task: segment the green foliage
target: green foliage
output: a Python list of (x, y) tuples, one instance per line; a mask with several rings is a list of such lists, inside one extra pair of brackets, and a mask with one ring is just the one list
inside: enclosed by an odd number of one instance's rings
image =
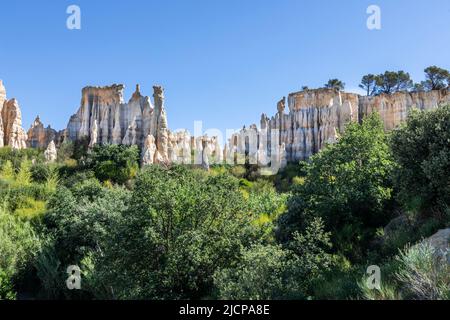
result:
[(306, 182), (295, 189), (289, 203), (289, 212), (280, 218), (279, 238), (287, 240), (294, 230), (302, 230), (305, 222), (313, 216), (318, 216), (323, 218), (326, 224), (326, 228), (332, 232), (333, 242), (337, 250), (345, 253), (354, 258), (361, 257), (363, 249), (374, 235), (375, 228), (386, 224), (390, 215), (388, 209), (391, 199), (392, 188), (390, 178), (394, 166), (381, 121), (378, 115), (374, 114), (363, 120), (362, 124), (353, 123), (348, 125), (344, 134), (337, 143), (329, 146), (321, 152), (313, 156), (307, 167)]
[(393, 132), (391, 143), (393, 154), (398, 166), (395, 175), (395, 184), (400, 194), (400, 198), (410, 210), (413, 203), (421, 211), (438, 206), (443, 207), (450, 205), (450, 180), (449, 176), (450, 168), (450, 106), (445, 106), (432, 111), (424, 111), (413, 110), (409, 116), (405, 125)]
[(10, 160), (5, 162), (0, 173), (0, 196), (5, 203), (7, 210), (24, 219), (29, 220), (38, 220), (43, 216), (46, 210), (46, 206), (45, 202), (56, 189), (58, 182), (58, 173), (55, 167), (40, 163), (31, 166), (31, 162), (25, 159), (19, 165), (19, 171), (15, 173)]
[(341, 91), (345, 89), (345, 83), (338, 79), (330, 79), (324, 86), (325, 88), (334, 89)]
[[(240, 166), (214, 165), (209, 172), (188, 166), (161, 167), (156, 165), (139, 170), (139, 151), (137, 147), (110, 145), (97, 145), (89, 151), (87, 139), (61, 145), (57, 164), (44, 164), (41, 151), (0, 148), (0, 198), (3, 205), (0, 211), (0, 299), (12, 299), (24, 293), (47, 299), (400, 299), (449, 299), (449, 266), (437, 258), (434, 249), (416, 243), (450, 224), (449, 142), (450, 106), (429, 112), (414, 111), (406, 124), (394, 132), (389, 140), (377, 115), (371, 115), (361, 123), (350, 123), (336, 144), (330, 145), (306, 162), (289, 165), (273, 177), (262, 176), (257, 167), (249, 164)], [(369, 94), (404, 90), (410, 87), (409, 74), (402, 72), (363, 77), (362, 85)], [(369, 263), (381, 265), (383, 281), (381, 290), (369, 290), (361, 280)], [(82, 271), (82, 290), (76, 292), (67, 290), (65, 283), (68, 265), (79, 265)], [(444, 82), (442, 70), (429, 69), (421, 90), (441, 87)], [(402, 213), (397, 223), (388, 223), (395, 213)], [(394, 201), (394, 190), (404, 207), (400, 209)], [(332, 80), (329, 87), (343, 89), (337, 82)], [(395, 256), (406, 244), (411, 246)]]
[(68, 154), (72, 153), (71, 158), (72, 158), (78, 161), (82, 161), (83, 160), (87, 157), (89, 146), (90, 140), (89, 142), (89, 137), (81, 137), (74, 142), (73, 141), (72, 146), (68, 146)]
[(449, 248), (444, 252), (437, 254), (434, 249), (429, 243), (424, 242), (400, 252), (397, 259), (400, 264), (400, 268), (396, 275), (401, 287), (405, 293), (406, 298), (411, 299), (429, 300), (446, 299), (450, 299), (450, 267), (447, 260), (450, 254)]
[(44, 183), (47, 179), (50, 173), (50, 166), (44, 163), (37, 163), (32, 165), (31, 170), (31, 178), (33, 182), (38, 183)]
[(86, 162), (86, 167), (93, 170), (97, 178), (102, 181), (110, 180), (122, 184), (135, 176), (139, 167), (139, 150), (137, 146), (114, 145), (110, 144), (106, 145), (95, 145), (92, 151), (88, 154)]
[(48, 212), (44, 218), (44, 222), (47, 228), (49, 234), (54, 241), (54, 246), (58, 259), (65, 265), (75, 264), (81, 260), (89, 251), (99, 249), (102, 242), (108, 235), (109, 229), (112, 225), (126, 208), (129, 193), (121, 188), (108, 189), (104, 188), (97, 182), (90, 180), (75, 186), (72, 191), (63, 187), (59, 188), (48, 204)]

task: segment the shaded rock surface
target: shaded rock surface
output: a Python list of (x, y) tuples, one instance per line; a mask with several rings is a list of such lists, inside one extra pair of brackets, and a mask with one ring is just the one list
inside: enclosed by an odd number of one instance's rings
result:
[(58, 132), (49, 126), (45, 127), (38, 116), (37, 116), (27, 133), (27, 146), (34, 148), (46, 148), (52, 141), (59, 144), (61, 138), (62, 132)]
[(26, 148), (27, 136), (25, 131), (22, 127), (22, 117), (21, 112), (18, 101), (14, 99), (7, 100), (5, 87), (0, 79), (0, 147), (7, 146), (16, 149), (21, 149)]

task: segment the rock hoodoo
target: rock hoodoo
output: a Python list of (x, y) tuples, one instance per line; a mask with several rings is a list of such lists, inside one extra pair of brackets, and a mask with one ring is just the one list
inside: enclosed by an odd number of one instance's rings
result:
[(13, 98), (14, 99), (7, 100), (6, 95), (6, 91), (1, 80), (0, 81), (0, 147), (5, 146), (9, 146), (15, 149), (22, 149), (26, 148), (27, 135), (25, 131), (22, 127), (22, 122), (21, 111), (17, 100)]
[(136, 145), (142, 148), (142, 164), (162, 163), (166, 164), (173, 163), (195, 164), (207, 168), (210, 164), (226, 162), (230, 164), (248, 162), (262, 166), (273, 165), (283, 168), (289, 162), (304, 160), (321, 150), (326, 144), (335, 142), (344, 131), (347, 124), (352, 121), (361, 121), (363, 117), (373, 112), (378, 112), (384, 122), (386, 130), (393, 129), (406, 119), (409, 110), (414, 107), (424, 110), (432, 109), (444, 104), (450, 103), (450, 93), (448, 89), (425, 92), (400, 92), (367, 97), (332, 89), (324, 89), (306, 90), (289, 94), (288, 98), (283, 97), (277, 104), (277, 113), (272, 117), (262, 114), (259, 127), (252, 125), (239, 131), (231, 137), (222, 150), (217, 137), (191, 137), (187, 131), (174, 133), (169, 130), (165, 105), (164, 89), (160, 86), (153, 86), (153, 101), (147, 96), (143, 96), (139, 84), (128, 102), (124, 102), (124, 86), (120, 84), (102, 87), (86, 87), (82, 89), (81, 104), (76, 114), (71, 117), (66, 130), (59, 133), (49, 126), (45, 128), (38, 116), (26, 134), (22, 127), (19, 104), (16, 99), (6, 100), (6, 89), (0, 79), (0, 146), (6, 145), (18, 149), (28, 147), (47, 148), (60, 143), (63, 138), (72, 141), (86, 139), (90, 146), (103, 143)]

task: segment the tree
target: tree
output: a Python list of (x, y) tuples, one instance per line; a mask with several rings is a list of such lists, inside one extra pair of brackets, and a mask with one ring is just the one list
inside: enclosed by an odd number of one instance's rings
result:
[(41, 294), (47, 298), (59, 299), (63, 297), (69, 298), (76, 297), (91, 298), (93, 294), (88, 286), (83, 285), (82, 290), (78, 292), (70, 292), (66, 290), (65, 283), (67, 277), (66, 268), (70, 265), (77, 265), (84, 268), (83, 262), (95, 252), (102, 250), (104, 242), (110, 235), (112, 227), (116, 225), (118, 220), (127, 209), (130, 193), (121, 188), (103, 188), (100, 183), (93, 178), (76, 184), (69, 189), (65, 187), (59, 187), (48, 203), (48, 211), (43, 220), (45, 228), (45, 233), (50, 239), (42, 252), (38, 257), (36, 264), (37, 274), (42, 285)]
[(345, 83), (337, 79), (330, 79), (324, 86), (329, 89), (335, 89), (340, 91), (344, 90), (345, 86)]
[(197, 299), (211, 296), (213, 287), (213, 275), (216, 270), (231, 266), (237, 262), (242, 248), (249, 246), (255, 238), (255, 228), (239, 187), (239, 180), (228, 175), (221, 174), (214, 176), (208, 175), (202, 171), (192, 170), (179, 166), (166, 169), (159, 166), (150, 166), (137, 176), (128, 211), (124, 212), (123, 217), (112, 231), (99, 254), (94, 257), (92, 279), (100, 283), (107, 283), (111, 289), (104, 295), (110, 298), (129, 299)]
[(129, 146), (121, 145), (108, 144), (104, 145), (95, 145), (92, 151), (88, 155), (86, 161), (86, 167), (93, 170), (97, 178), (102, 181), (110, 180), (119, 183), (124, 183), (135, 176), (139, 167), (139, 150), (137, 146)]
[(376, 83), (380, 92), (384, 93), (389, 94), (410, 89), (413, 85), (412, 81), (409, 74), (403, 71), (394, 72), (390, 71), (387, 71), (383, 74), (378, 75), (376, 79)]
[(394, 164), (389, 148), (381, 119), (377, 114), (372, 114), (363, 120), (362, 124), (352, 123), (347, 126), (345, 132), (337, 143), (328, 146), (310, 159), (304, 184), (295, 188), (289, 201), (287, 214), (281, 216), (279, 221), (278, 238), (283, 241), (289, 241), (292, 234), (296, 231), (304, 230), (306, 223), (313, 217), (318, 216), (324, 220), (327, 231), (331, 231), (334, 247), (338, 250), (352, 258), (360, 258), (366, 245), (371, 241), (377, 228), (383, 226), (389, 221), (390, 215), (389, 207), (392, 197), (392, 185), (390, 179)]
[(426, 77), (426, 82), (425, 80), (426, 88), (429, 90), (440, 90), (445, 88), (446, 87), (446, 83), (445, 83), (450, 76), (450, 74), (448, 70), (443, 69), (436, 66), (430, 66), (424, 70)]
[(450, 106), (448, 105), (431, 111), (421, 111), (414, 109), (403, 126), (393, 132), (391, 143), (394, 157), (399, 166), (395, 172), (395, 184), (400, 193), (400, 197), (407, 206), (415, 205), (419, 209), (428, 209), (439, 204), (444, 207), (450, 205), (450, 187), (448, 175), (450, 171)]
[(359, 86), (362, 89), (366, 90), (367, 96), (370, 96), (375, 94), (377, 89), (377, 76), (376, 76), (372, 74), (364, 75)]

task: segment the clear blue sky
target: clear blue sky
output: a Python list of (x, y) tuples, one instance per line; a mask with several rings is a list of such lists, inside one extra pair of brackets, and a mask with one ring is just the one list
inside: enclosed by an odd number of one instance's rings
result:
[[(346, 84), (349, 91), (355, 91), (363, 74), (381, 72), (387, 69), (405, 69), (418, 81), (423, 79), (423, 68), (434, 64), (450, 69), (450, 0), (413, 0), (327, 0), (214, 0), (102, 1), (0, 0), (0, 79), (4, 80), (9, 98), (16, 97), (22, 106), (24, 128), (28, 128), (35, 116), (39, 114), (44, 122), (62, 130), (79, 106), (81, 88), (87, 85), (106, 85), (120, 82), (126, 85), (126, 101), (130, 97), (136, 83), (140, 83), (143, 94), (152, 95), (152, 84), (162, 84), (165, 88), (170, 129), (185, 127), (192, 130), (194, 120), (202, 120), (205, 128), (238, 128), (245, 124), (257, 123), (262, 112), (272, 115), (276, 110), (276, 102), (284, 95), (300, 89), (303, 84), (312, 87), (322, 86), (330, 77), (341, 78)], [(371, 4), (380, 5), (382, 12), (382, 30), (370, 32), (366, 27), (366, 8)], [(82, 30), (66, 30), (66, 7), (71, 4), (80, 5), (82, 14)]]

